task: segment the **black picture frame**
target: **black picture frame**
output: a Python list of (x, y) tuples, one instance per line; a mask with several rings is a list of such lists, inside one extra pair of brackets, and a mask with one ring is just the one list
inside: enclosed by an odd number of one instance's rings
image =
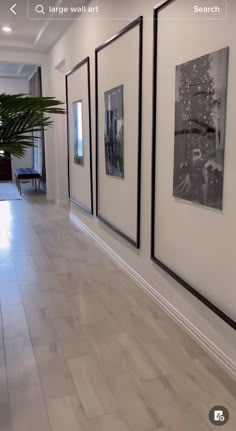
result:
[(155, 205), (156, 193), (156, 148), (158, 144), (156, 141), (157, 133), (156, 134), (157, 126), (157, 80), (158, 72), (157, 67), (158, 45), (158, 31), (159, 13), (177, 0), (166, 0), (166, 2), (154, 8), (153, 15), (153, 93), (152, 124), (152, 153), (151, 186), (151, 260), (161, 268), (166, 273), (170, 276), (205, 305), (213, 312), (236, 331), (236, 322), (231, 317), (227, 315), (208, 299), (199, 292), (178, 274), (168, 266), (155, 256), (155, 225), (156, 209)]
[[(142, 133), (142, 87), (143, 65), (143, 17), (141, 16), (129, 24), (119, 32), (101, 45), (95, 49), (95, 110), (96, 132), (96, 216), (98, 219), (132, 245), (138, 249), (140, 248), (140, 235), (141, 213), (141, 155)], [(98, 53), (136, 27), (139, 27), (139, 59), (138, 82), (138, 97), (139, 101), (138, 106), (138, 137), (137, 150), (138, 154), (137, 169), (137, 214), (136, 237), (135, 241), (112, 224), (99, 214), (99, 158), (98, 154), (99, 138), (99, 126), (98, 103), (98, 96), (99, 92), (98, 83), (99, 78), (98, 75)]]
[[(68, 193), (70, 202), (71, 202), (77, 205), (82, 209), (88, 213), (92, 215), (94, 214), (93, 189), (93, 175), (92, 152), (92, 134), (91, 111), (91, 89), (90, 66), (90, 57), (88, 56), (79, 63), (72, 69), (67, 73), (65, 77), (66, 95), (67, 119), (67, 155), (68, 177)], [(89, 208), (80, 202), (76, 200), (71, 197), (71, 192), (70, 169), (70, 151), (69, 128), (69, 107), (68, 84), (68, 80), (71, 75), (83, 66), (87, 67), (88, 92), (88, 105), (89, 127), (89, 143), (90, 161), (89, 159), (90, 167), (90, 200), (91, 204), (90, 208)]]

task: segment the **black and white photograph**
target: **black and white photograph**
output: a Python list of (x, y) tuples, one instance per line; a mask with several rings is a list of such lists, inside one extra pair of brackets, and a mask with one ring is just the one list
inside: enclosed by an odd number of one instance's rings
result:
[(73, 103), (73, 107), (74, 129), (74, 162), (80, 165), (84, 165), (84, 156), (83, 135), (83, 129), (82, 108), (82, 101), (77, 101)]
[(225, 48), (176, 66), (176, 91), (174, 167), (173, 193), (175, 197), (220, 210), (223, 209), (224, 154), (225, 150), (225, 133), (226, 111), (227, 81), (229, 48)]
[(105, 138), (104, 136), (105, 146), (105, 160), (106, 174), (110, 175), (115, 177), (124, 178), (124, 128), (123, 124), (124, 120), (123, 111), (124, 111), (123, 102), (123, 85), (119, 86), (106, 92), (105, 93), (105, 126), (104, 130)]

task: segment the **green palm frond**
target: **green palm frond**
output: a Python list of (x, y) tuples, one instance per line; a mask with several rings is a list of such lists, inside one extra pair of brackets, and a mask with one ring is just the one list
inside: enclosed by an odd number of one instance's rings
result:
[(36, 132), (41, 132), (52, 126), (53, 122), (51, 115), (54, 114), (65, 114), (65, 109), (61, 106), (65, 104), (53, 97), (30, 97), (24, 94), (10, 95), (4, 94), (0, 94), (0, 157), (6, 157), (6, 154), (20, 158), (24, 156), (27, 148), (34, 146), (34, 141), (41, 138), (36, 136)]

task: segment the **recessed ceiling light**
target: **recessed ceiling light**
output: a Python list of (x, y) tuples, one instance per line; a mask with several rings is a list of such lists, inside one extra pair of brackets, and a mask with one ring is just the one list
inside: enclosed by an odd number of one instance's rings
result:
[(2, 29), (2, 31), (9, 33), (12, 32), (12, 28), (8, 26), (3, 26)]

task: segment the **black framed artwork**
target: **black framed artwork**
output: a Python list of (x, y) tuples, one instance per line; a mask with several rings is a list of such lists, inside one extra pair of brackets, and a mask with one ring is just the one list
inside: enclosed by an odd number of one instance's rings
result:
[(225, 133), (227, 84), (229, 47), (210, 53), (176, 66), (176, 90), (175, 113), (175, 136), (173, 192), (175, 197), (220, 210), (223, 210), (223, 191), (224, 169)]
[[(135, 247), (140, 249), (140, 222), (141, 200), (141, 148), (142, 126), (142, 80), (143, 46), (143, 18), (139, 17), (95, 50), (95, 80), (96, 126), (96, 215), (99, 220)], [(118, 66), (122, 63), (123, 67)]]
[(73, 109), (73, 117), (74, 139), (74, 162), (83, 166), (84, 164), (84, 151), (83, 130), (83, 104), (82, 100), (77, 100), (79, 101), (75, 101), (72, 103)]
[(78, 64), (70, 71), (66, 75), (66, 93), (67, 115), (67, 144), (68, 166), (68, 189), (70, 201), (77, 205), (87, 212), (93, 215), (93, 180), (92, 157), (92, 141), (91, 118), (91, 94), (90, 71), (90, 59), (88, 56)]
[[(211, 258), (215, 269), (215, 258), (221, 259), (221, 254), (216, 245), (209, 251), (210, 244), (217, 243), (217, 235), (213, 226), (222, 226), (224, 207), (223, 203), (224, 191), (223, 184), (226, 168), (224, 160), (226, 137), (227, 85), (229, 49), (227, 45), (218, 45), (214, 33), (214, 24), (211, 24), (213, 30), (204, 51), (200, 51), (198, 40), (198, 26), (191, 21), (182, 23), (180, 19), (175, 19), (175, 14), (179, 17), (181, 6), (186, 7), (184, 1), (168, 0), (153, 10), (153, 115), (152, 137), (151, 246), (151, 258), (153, 262), (233, 328), (236, 329), (236, 322), (224, 307), (221, 293), (215, 298), (214, 279), (217, 283), (217, 271), (210, 270), (209, 281), (204, 279)], [(166, 45), (167, 35), (171, 28), (172, 38), (176, 36), (174, 50), (170, 40)], [(209, 31), (209, 22), (202, 26), (202, 33)]]
[(105, 122), (104, 133), (105, 155), (106, 174), (109, 175), (116, 176), (119, 178), (124, 178), (124, 149), (123, 145), (124, 141), (124, 133), (123, 126), (124, 120), (123, 93), (123, 85), (121, 85), (106, 92), (105, 93)]

